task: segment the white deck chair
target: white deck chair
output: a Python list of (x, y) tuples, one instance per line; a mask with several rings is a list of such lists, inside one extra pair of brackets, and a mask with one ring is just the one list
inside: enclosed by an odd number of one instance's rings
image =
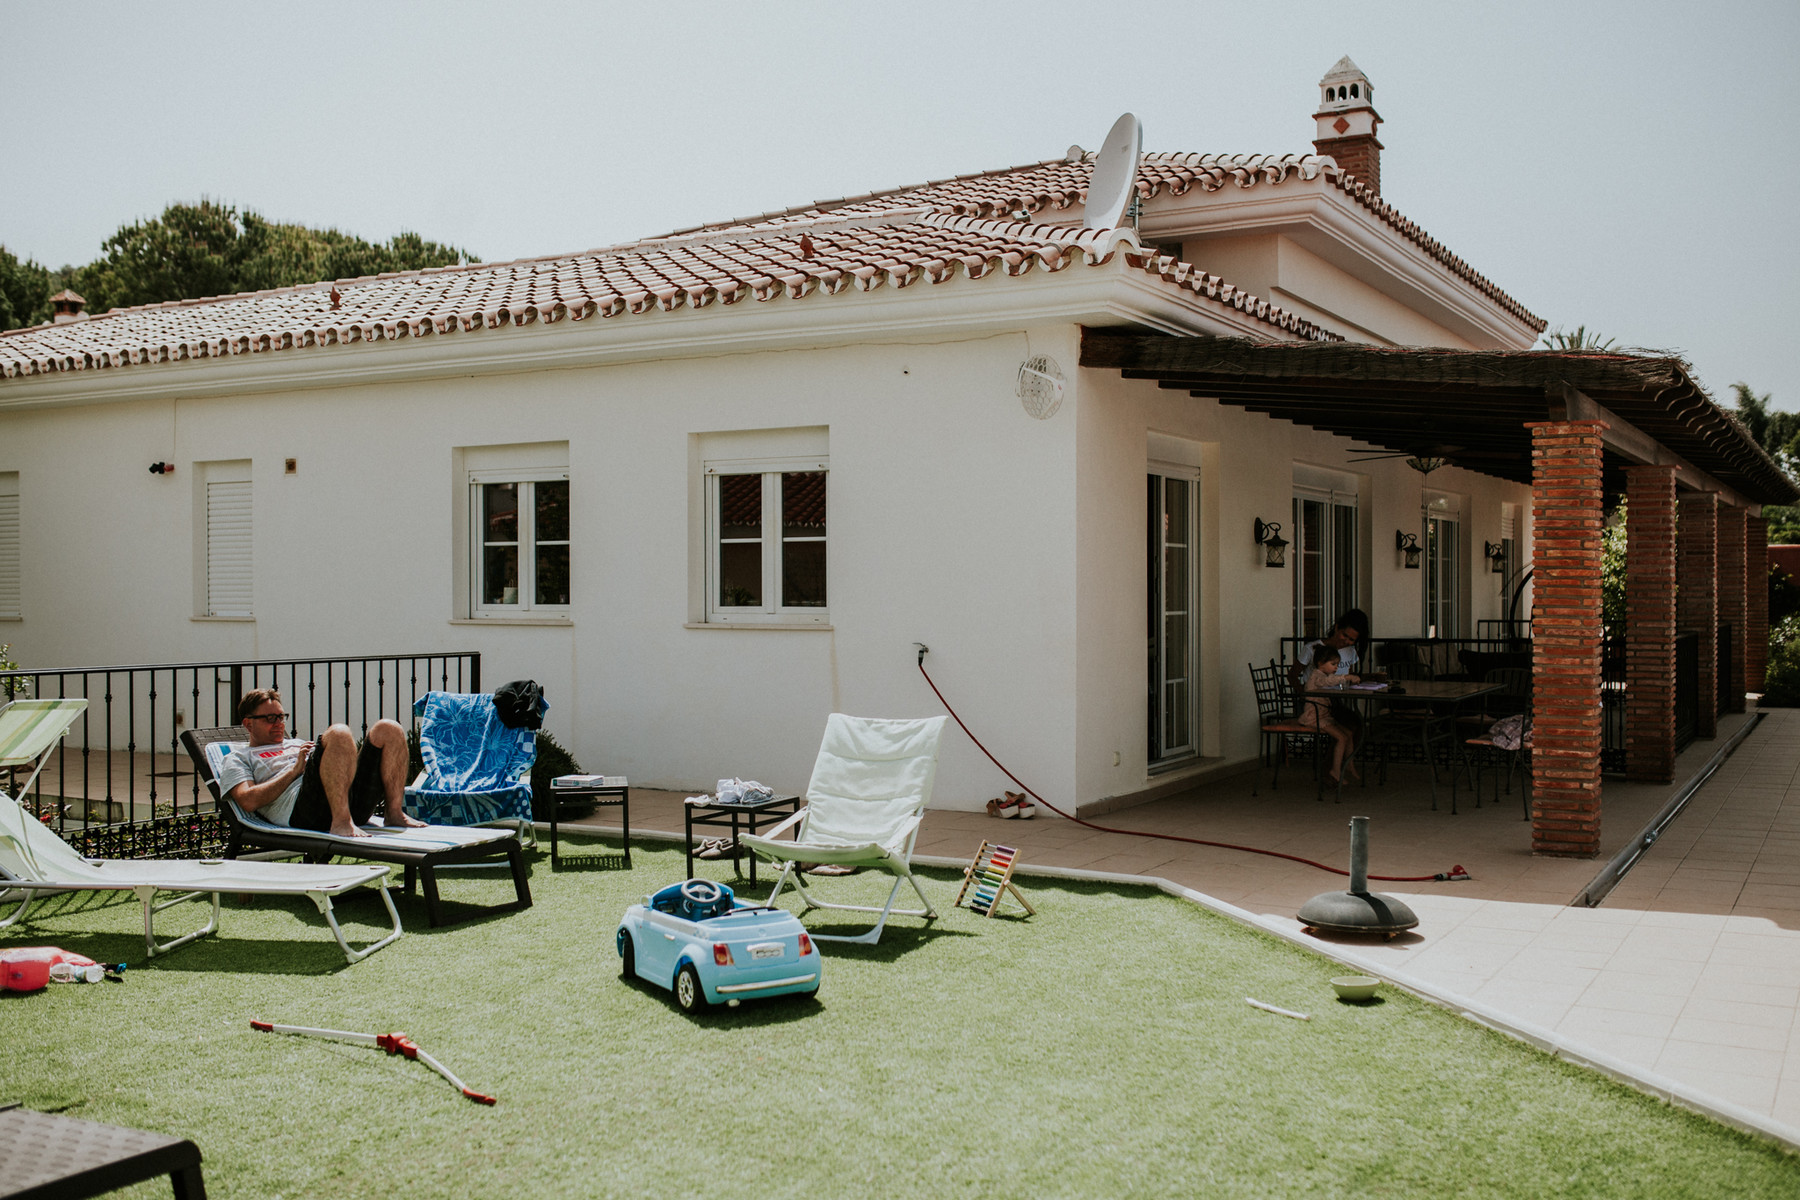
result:
[[(399, 915), (384, 886), (389, 868), (380, 864), (324, 865), (223, 860), (87, 860), (6, 794), (0, 791), (0, 895), (23, 892), (18, 909), (0, 923), (0, 930), (16, 924), (38, 894), (93, 890), (133, 892), (143, 906), (146, 947), (151, 956), (167, 952), (218, 929), (220, 893), (304, 895), (317, 906), (349, 962), (354, 963), (397, 939), (402, 931)], [(0, 767), (22, 766), (39, 757), (32, 781), (42, 769), (42, 758), (86, 707), (86, 699), (20, 700), (0, 711)], [(332, 910), (332, 898), (362, 886), (377, 886), (393, 923), (391, 933), (358, 951), (349, 946)], [(212, 914), (205, 927), (166, 943), (155, 941), (153, 915), (180, 902), (211, 894)], [(157, 904), (158, 892), (182, 893)]]
[[(771, 906), (791, 878), (806, 907), (880, 913), (873, 929), (856, 936), (813, 934), (814, 939), (877, 944), (890, 914), (936, 919), (936, 912), (911, 871), (910, 860), (922, 817), (931, 795), (944, 717), (910, 720), (867, 719), (831, 714), (806, 795), (807, 806), (762, 836), (744, 836), (739, 840), (764, 860), (784, 866), (768, 902)], [(873, 868), (895, 876), (893, 888), (884, 907), (827, 903), (814, 897), (798, 864), (830, 864)], [(920, 911), (893, 908), (902, 881), (910, 883), (924, 906)], [(774, 840), (797, 824), (794, 842)]]

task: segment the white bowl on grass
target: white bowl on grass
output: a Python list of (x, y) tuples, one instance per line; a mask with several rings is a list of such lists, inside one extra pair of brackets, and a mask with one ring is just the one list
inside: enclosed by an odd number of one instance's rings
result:
[(1359, 1001), (1373, 998), (1380, 985), (1380, 980), (1374, 977), (1362, 975), (1333, 977), (1330, 981), (1340, 1000)]

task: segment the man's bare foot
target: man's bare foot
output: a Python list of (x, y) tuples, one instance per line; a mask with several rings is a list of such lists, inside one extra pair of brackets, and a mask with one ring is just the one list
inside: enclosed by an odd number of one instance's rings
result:
[(428, 823), (414, 818), (402, 811), (397, 812), (391, 811), (384, 816), (384, 824), (391, 828), (409, 828), (426, 827)]
[(349, 838), (363, 838), (372, 836), (350, 822), (346, 821), (342, 823), (334, 822), (330, 829), (330, 833), (334, 836)]

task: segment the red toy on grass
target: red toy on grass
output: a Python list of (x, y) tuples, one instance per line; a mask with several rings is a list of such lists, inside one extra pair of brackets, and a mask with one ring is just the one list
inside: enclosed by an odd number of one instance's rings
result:
[(475, 1092), (430, 1055), (419, 1048), (404, 1033), (368, 1034), (275, 1024), (252, 1019), (251, 1027), (259, 1031), (325, 1038), (359, 1044), (376, 1046), (391, 1054), (417, 1059), (441, 1075), (469, 1099), (485, 1105), (495, 1105), (495, 1097)]

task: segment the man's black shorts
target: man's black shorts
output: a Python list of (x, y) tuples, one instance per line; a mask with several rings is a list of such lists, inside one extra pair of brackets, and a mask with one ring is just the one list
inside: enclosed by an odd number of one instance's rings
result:
[[(381, 778), (382, 750), (365, 739), (359, 747), (356, 770), (349, 791), (349, 807), (353, 821), (358, 825), (366, 824), (377, 810), (385, 808), (385, 791)], [(300, 790), (290, 817), (291, 827), (329, 832), (332, 821), (330, 807), (320, 775), (321, 752), (316, 744), (304, 769)]]

